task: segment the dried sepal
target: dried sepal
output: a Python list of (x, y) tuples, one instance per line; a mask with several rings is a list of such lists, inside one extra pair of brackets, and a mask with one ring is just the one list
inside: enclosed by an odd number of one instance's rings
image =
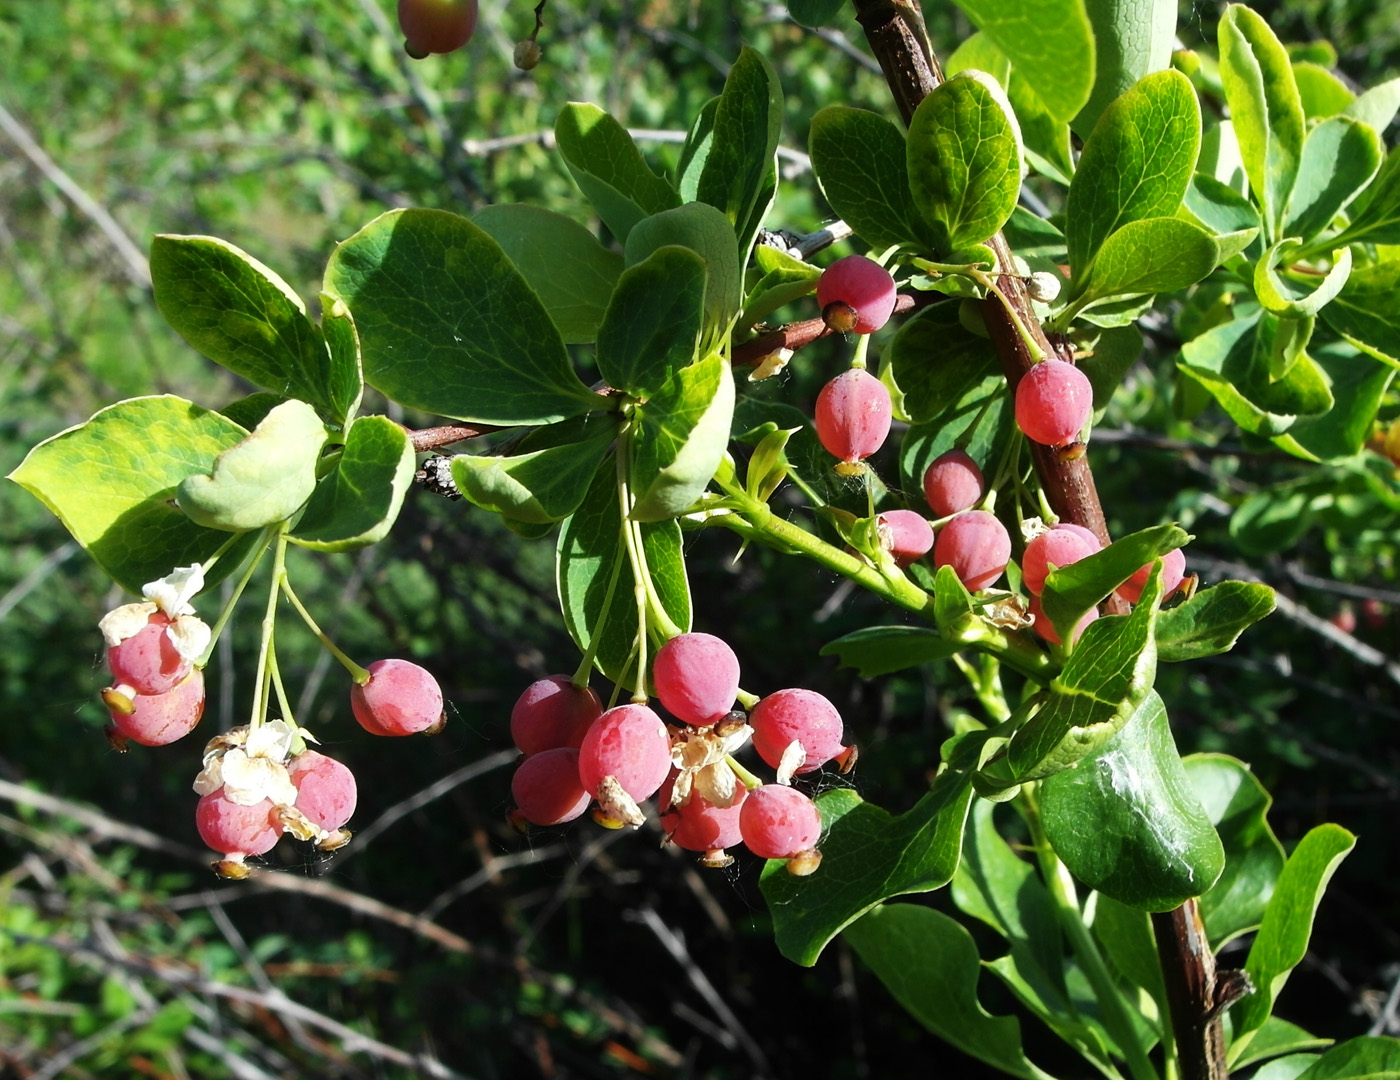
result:
[(244, 862), (241, 856), (216, 861), (211, 863), (211, 867), (219, 878), (226, 880), (245, 880), (250, 876), (251, 870)]
[[(596, 822), (614, 828), (626, 825), (638, 827), (645, 823), (645, 817), (637, 803), (622, 787), (614, 775), (605, 775), (600, 782), (597, 790), (598, 810), (607, 821), (600, 820), (597, 812), (593, 815)], [(612, 821), (620, 822), (620, 825), (607, 825)]]
[(821, 861), (821, 853), (816, 847), (796, 854), (787, 860), (786, 867), (788, 873), (794, 876), (801, 877), (808, 876), (817, 870)]
[(776, 782), (785, 786), (790, 786), (794, 775), (805, 764), (807, 757), (805, 749), (799, 740), (793, 740), (784, 748), (776, 770)]
[(735, 862), (734, 857), (730, 855), (723, 849), (713, 849), (703, 853), (697, 860), (703, 866), (714, 869), (722, 869), (730, 866)]

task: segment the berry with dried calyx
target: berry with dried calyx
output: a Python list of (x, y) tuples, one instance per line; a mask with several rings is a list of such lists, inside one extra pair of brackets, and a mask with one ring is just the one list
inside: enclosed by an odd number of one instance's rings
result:
[(359, 724), (373, 735), (402, 736), (419, 732), (436, 733), (446, 724), (442, 693), (436, 680), (427, 670), (409, 661), (398, 659), (383, 659), (368, 666), (370, 678), (364, 685), (354, 684), (351, 694), (352, 710)]
[(608, 777), (635, 803), (655, 795), (671, 769), (671, 739), (665, 725), (653, 710), (641, 704), (627, 704), (608, 710), (590, 727), (579, 749), (579, 777), (581, 786), (590, 796), (599, 797), (600, 784)]
[(1061, 447), (1075, 442), (1092, 412), (1093, 404), (1092, 387), (1086, 375), (1072, 364), (1056, 359), (1046, 359), (1034, 365), (1022, 377), (1016, 388), (1015, 401), (1015, 417), (1022, 431), (1034, 442), (1053, 447)]
[[(1185, 555), (1178, 547), (1162, 556), (1163, 565), (1161, 578), (1162, 590), (1162, 599), (1166, 600), (1181, 584), (1185, 576)], [(1117, 594), (1130, 603), (1137, 603), (1150, 575), (1153, 563), (1149, 562), (1142, 567), (1117, 588)]]
[(192, 661), (181, 654), (168, 630), (173, 621), (165, 613), (157, 610), (149, 614), (144, 625), (133, 634), (108, 645), (106, 657), (116, 685), (129, 687), (136, 695), (160, 695), (182, 682), (192, 669)]
[(338, 832), (349, 821), (357, 805), (357, 786), (353, 773), (342, 763), (314, 750), (307, 750), (287, 764), (288, 775), (298, 792), (294, 806), (320, 829), (328, 833)]
[(995, 515), (987, 511), (975, 510), (955, 515), (939, 532), (934, 548), (934, 567), (951, 566), (959, 579), (971, 593), (988, 587), (1000, 577), (1010, 559), (1011, 549), (1010, 537), (1006, 529)]
[(926, 499), (936, 517), (942, 518), (973, 508), (981, 501), (985, 492), (984, 478), (976, 462), (963, 450), (953, 449), (942, 454), (929, 465), (923, 477), (923, 488)]
[(907, 567), (929, 552), (934, 543), (934, 534), (931, 525), (922, 515), (910, 510), (893, 510), (880, 513), (876, 519), (876, 528), (882, 547), (890, 553), (899, 567)]
[(224, 855), (229, 863), (241, 864), (245, 857), (265, 854), (275, 845), (283, 830), (277, 819), (273, 802), (265, 798), (251, 805), (245, 805), (227, 798), (224, 788), (201, 797), (196, 809), (196, 823), (200, 836), (209, 848)]
[(822, 311), (823, 321), (833, 330), (839, 333), (869, 334), (883, 327), (892, 314), (897, 296), (895, 283), (888, 270), (862, 255), (851, 255), (838, 260), (824, 270), (817, 284), (817, 299)]
[(526, 758), (518, 766), (511, 782), (511, 793), (517, 809), (511, 816), (512, 820), (540, 826), (557, 825), (582, 816), (592, 798), (582, 787), (579, 774), (579, 750), (571, 747), (561, 747), (544, 751)]
[(510, 729), (513, 741), (522, 754), (531, 755), (562, 747), (579, 747), (590, 725), (603, 713), (601, 701), (591, 688), (574, 686), (569, 675), (553, 675), (530, 684), (521, 695), (511, 712)]
[[(853, 749), (842, 745), (844, 730), (840, 713), (830, 701), (819, 693), (801, 688), (779, 690), (763, 698), (754, 707), (749, 716), (754, 748), (769, 766), (782, 771), (787, 766), (786, 775), (803, 774), (812, 772), (835, 759), (845, 772), (853, 758)], [(793, 761), (794, 751), (788, 749), (795, 743), (799, 746), (801, 760)], [(780, 775), (780, 781), (785, 781), (785, 775)]]
[(1066, 566), (1095, 553), (1102, 548), (1098, 538), (1089, 529), (1070, 523), (1061, 523), (1033, 538), (1026, 546), (1022, 563), (1022, 577), (1027, 590), (1037, 597), (1043, 592), (1045, 580), (1052, 566), (1056, 568)]
[(732, 648), (720, 638), (706, 633), (693, 632), (677, 635), (665, 643), (655, 657), (652, 674), (653, 687), (663, 706), (681, 722), (695, 726), (708, 726), (725, 716), (733, 706), (738, 692), (740, 677), (739, 662)]
[(862, 368), (851, 368), (826, 384), (818, 395), (814, 420), (818, 436), (825, 449), (841, 461), (836, 470), (844, 475), (858, 475), (865, 471), (864, 459), (879, 450), (888, 435), (892, 421), (892, 401), (888, 390), (880, 380)]
[[(796, 789), (778, 784), (767, 784), (750, 791), (740, 811), (740, 828), (744, 844), (756, 855), (763, 858), (788, 859), (814, 851), (823, 830), (820, 815), (812, 800)], [(809, 873), (816, 865), (799, 867)], [(808, 864), (815, 862), (809, 858), (803, 861)]]
[(166, 745), (188, 734), (201, 719), (205, 703), (205, 685), (202, 669), (192, 669), (184, 680), (171, 689), (156, 695), (128, 694), (128, 687), (113, 687), (103, 691), (101, 697), (108, 709), (114, 726), (120, 735), (146, 746)]
[(424, 59), (427, 55), (449, 53), (464, 46), (473, 36), (478, 16), (478, 0), (398, 0), (397, 11), (399, 26), (405, 37), (405, 50), (413, 59)]
[(733, 802), (727, 807), (718, 807), (698, 791), (692, 789), (684, 805), (671, 802), (669, 784), (663, 786), (658, 803), (662, 806), (661, 821), (667, 840), (684, 849), (703, 853), (700, 862), (709, 867), (722, 867), (732, 864), (733, 858), (724, 851), (741, 843), (740, 814), (750, 792), (741, 782), (735, 786)]

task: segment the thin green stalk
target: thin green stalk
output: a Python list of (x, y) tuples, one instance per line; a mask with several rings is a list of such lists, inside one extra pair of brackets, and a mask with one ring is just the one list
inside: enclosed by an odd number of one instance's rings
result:
[(230, 619), (242, 595), (258, 568), (275, 534), (274, 530), (268, 529), (255, 548), (249, 560), (247, 568), (220, 613), (218, 618), (212, 627), (210, 641), (206, 649), (196, 662), (195, 666), (202, 667), (207, 666), (222, 633)]
[(277, 568), (277, 575), (281, 591), (286, 597), (318, 640), (347, 670), (356, 684), (362, 686), (369, 682), (371, 675), (367, 669), (357, 664), (334, 643), (320, 627), (296, 595), (285, 573), (285, 567), (280, 564)]
[(629, 427), (624, 425), (619, 436), (616, 454), (617, 466), (618, 498), (620, 503), (621, 533), (632, 567), (634, 597), (637, 605), (638, 627), (636, 641), (637, 663), (632, 702), (644, 705), (648, 700), (645, 688), (645, 677), (648, 643), (648, 601), (644, 558), (638, 552), (639, 545), (633, 529), (630, 515), (631, 499), (627, 471), (627, 463), (630, 451)]
[(280, 667), (277, 661), (275, 649), (269, 651), (269, 665), (271, 682), (283, 714), (283, 720), (295, 732), (299, 727), (294, 718), (289, 696), (286, 691), (280, 672)]
[(751, 790), (763, 786), (763, 780), (750, 771), (737, 761), (733, 755), (726, 755), (725, 760), (742, 783)]
[(271, 686), (271, 662), (279, 585), (285, 574), (285, 558), (287, 541), (285, 531), (278, 531), (274, 549), (274, 559), (267, 603), (261, 626), (261, 647), (254, 684), (256, 689), (249, 729), (255, 730), (265, 721)]
[(601, 643), (621, 570), (623, 550), (619, 548), (614, 558), (609, 580), (596, 624), (590, 628), (589, 642), (583, 653), (582, 658), (571, 679), (572, 685), (581, 689), (587, 686), (596, 655)]

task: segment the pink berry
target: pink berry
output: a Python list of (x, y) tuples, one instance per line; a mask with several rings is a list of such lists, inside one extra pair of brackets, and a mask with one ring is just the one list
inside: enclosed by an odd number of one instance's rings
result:
[(696, 726), (709, 726), (729, 712), (735, 701), (739, 685), (740, 672), (738, 659), (731, 647), (721, 639), (709, 634), (696, 632), (678, 635), (665, 643), (656, 655), (652, 675), (655, 691), (663, 706), (681, 722)]
[(976, 592), (989, 586), (1000, 577), (1009, 561), (1011, 552), (1010, 537), (1002, 523), (991, 512), (975, 510), (956, 515), (939, 532), (934, 549), (935, 569), (949, 564), (968, 591)]
[[(1174, 549), (1163, 556), (1162, 583), (1162, 596), (1165, 601), (1180, 585), (1185, 575), (1185, 558), (1181, 549)], [(1137, 603), (1146, 584), (1153, 564), (1150, 562), (1142, 567), (1117, 588), (1117, 593), (1124, 599), (1131, 603)]]
[(776, 784), (766, 784), (750, 792), (740, 812), (740, 827), (744, 844), (756, 855), (763, 858), (789, 858), (813, 848), (820, 838), (822, 826), (819, 811), (807, 796), (793, 788)]
[(263, 855), (275, 845), (282, 832), (282, 827), (275, 817), (275, 807), (267, 797), (250, 807), (236, 803), (225, 797), (224, 788), (220, 789), (200, 798), (196, 811), (196, 824), (201, 837), (209, 848), (226, 855), (237, 857)]
[(578, 765), (581, 751), (571, 747), (559, 747), (529, 756), (519, 764), (511, 782), (512, 796), (520, 817), (532, 824), (543, 826), (557, 825), (577, 818), (587, 809), (591, 798), (581, 785)]
[(1362, 617), (1369, 629), (1378, 630), (1384, 627), (1388, 614), (1388, 608), (1383, 602), (1375, 598), (1367, 598), (1362, 601), (1361, 608)]
[(369, 665), (370, 679), (365, 685), (354, 684), (351, 693), (352, 710), (359, 724), (372, 734), (398, 736), (439, 729), (445, 722), (442, 692), (436, 680), (427, 670), (409, 661), (398, 659), (384, 659)]
[[(1047, 642), (1058, 645), (1062, 644), (1062, 640), (1048, 617), (1044, 614), (1039, 596), (1033, 596), (1029, 606), (1030, 612), (1034, 618), (1033, 628), (1035, 633)], [(1098, 608), (1091, 608), (1080, 618), (1071, 636), (1073, 642), (1077, 642), (1087, 626), (1099, 617)]]
[(813, 772), (829, 761), (842, 756), (848, 749), (842, 744), (843, 723), (837, 708), (821, 694), (801, 688), (779, 690), (761, 699), (753, 709), (749, 718), (755, 750), (770, 767), (777, 768), (787, 747), (796, 740), (805, 752), (805, 762), (795, 770), (798, 775)]
[(1049, 359), (1034, 365), (1021, 379), (1016, 389), (1015, 412), (1017, 423), (1030, 440), (1044, 445), (1059, 447), (1075, 441), (1090, 416), (1093, 405), (1091, 385), (1086, 375), (1073, 365), (1059, 360)]
[(341, 829), (352, 816), (357, 804), (357, 787), (353, 772), (344, 764), (314, 750), (308, 750), (288, 763), (288, 773), (293, 784), (297, 789), (296, 807), (319, 828), (331, 832)]
[(720, 852), (741, 843), (740, 814), (750, 792), (741, 782), (736, 788), (734, 802), (727, 808), (716, 807), (698, 791), (693, 789), (685, 806), (669, 805), (661, 816), (661, 823), (668, 839), (683, 849), (714, 854), (709, 861), (721, 862)]
[(660, 787), (671, 767), (670, 736), (664, 724), (654, 711), (644, 705), (628, 704), (608, 710), (590, 727), (579, 749), (579, 777), (582, 788), (591, 796), (596, 797), (600, 782), (607, 776), (613, 776), (621, 788), (634, 800), (639, 802), (653, 795)]
[(1040, 596), (1051, 566), (1057, 568), (1069, 565), (1102, 549), (1098, 539), (1089, 529), (1070, 523), (1061, 523), (1033, 538), (1026, 546), (1022, 563), (1022, 577), (1027, 590), (1035, 596)]
[(979, 503), (985, 493), (984, 478), (975, 461), (962, 450), (955, 449), (943, 453), (930, 464), (923, 477), (923, 489), (929, 505), (938, 519), (970, 509)]
[(406, 50), (414, 59), (421, 59), (430, 53), (449, 53), (465, 45), (470, 39), (476, 26), (478, 14), (478, 0), (398, 0), (397, 12), (400, 28), (406, 39)]
[(862, 368), (851, 368), (826, 384), (818, 395), (815, 412), (815, 427), (822, 445), (846, 467), (837, 471), (858, 472), (864, 470), (857, 463), (879, 450), (888, 435), (892, 420), (892, 404), (889, 392), (880, 380)]
[(576, 688), (568, 675), (553, 675), (529, 685), (513, 707), (510, 719), (510, 728), (513, 741), (522, 754), (532, 755), (560, 747), (579, 747), (588, 728), (604, 712), (598, 696), (590, 687)]
[(181, 683), (163, 693), (154, 695), (128, 695), (122, 687), (109, 688), (102, 695), (114, 725), (120, 734), (138, 743), (148, 746), (166, 745), (186, 735), (198, 724), (203, 712), (205, 701), (205, 686), (202, 669), (193, 669)]
[(113, 675), (115, 684), (128, 686), (139, 695), (159, 695), (171, 689), (184, 680), (192, 668), (192, 662), (181, 656), (167, 631), (171, 621), (165, 613), (157, 611), (150, 615), (145, 626), (131, 636), (107, 649), (107, 663)]
[(1355, 612), (1349, 605), (1345, 605), (1336, 611), (1329, 621), (1337, 628), (1348, 634), (1354, 633), (1357, 627), (1357, 620)]
[(892, 555), (898, 567), (907, 567), (929, 552), (934, 543), (934, 535), (932, 527), (922, 515), (910, 510), (894, 510), (880, 513), (876, 519), (876, 525), (882, 546)]
[(817, 299), (827, 326), (840, 333), (869, 334), (883, 327), (890, 317), (896, 302), (896, 286), (889, 272), (877, 263), (861, 255), (851, 255), (838, 260), (825, 269), (817, 283)]

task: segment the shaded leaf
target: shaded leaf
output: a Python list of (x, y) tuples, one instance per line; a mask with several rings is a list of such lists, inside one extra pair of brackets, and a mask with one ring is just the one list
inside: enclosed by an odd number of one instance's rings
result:
[(406, 430), (385, 416), (367, 416), (357, 419), (350, 428), (339, 461), (330, 473), (321, 478), (289, 539), (300, 546), (323, 551), (346, 551), (376, 543), (390, 532), (415, 473), (416, 458)]
[(1156, 631), (1159, 661), (1177, 662), (1205, 657), (1229, 651), (1246, 628), (1271, 613), (1275, 606), (1274, 591), (1265, 584), (1227, 581), (1198, 592), (1188, 600), (1159, 614)]
[(808, 148), (823, 194), (834, 211), (876, 251), (922, 239), (928, 232), (911, 194), (904, 133), (892, 122), (875, 113), (843, 106), (829, 106), (819, 111), (812, 119)]
[(1332, 1048), (1300, 1075), (1299, 1080), (1395, 1080), (1400, 1077), (1400, 1039), (1367, 1035), (1350, 1040)]
[(630, 268), (645, 261), (661, 248), (674, 245), (690, 249), (703, 259), (707, 273), (706, 292), (706, 333), (701, 346), (701, 354), (716, 345), (742, 307), (743, 275), (739, 251), (733, 227), (722, 213), (710, 205), (696, 202), (652, 216), (639, 223), (631, 232), (625, 250), (625, 263)]
[(638, 397), (653, 393), (681, 369), (693, 363), (704, 322), (707, 271), (702, 257), (687, 248), (667, 245), (622, 273), (597, 333), (596, 359), (600, 373), (610, 386)]
[(513, 455), (455, 455), (451, 460), (452, 478), (465, 498), (473, 504), (524, 524), (541, 525), (561, 520), (579, 508), (618, 428), (612, 417), (604, 416), (585, 426), (571, 420), (570, 438), (549, 438), (550, 445), (536, 447), (526, 440)]
[(916, 666), (923, 663), (947, 658), (966, 647), (963, 643), (942, 637), (934, 630), (921, 627), (893, 626), (877, 626), (860, 629), (828, 643), (820, 649), (820, 655), (837, 657), (841, 666), (856, 668), (861, 678), (871, 678)]
[(954, 407), (969, 391), (999, 370), (991, 341), (969, 331), (961, 324), (955, 302), (938, 304), (925, 309), (903, 323), (888, 347), (887, 358), (903, 396), (904, 411), (912, 422), (927, 421)]
[(1371, 356), (1394, 367), (1400, 367), (1400, 259), (1360, 267), (1353, 271), (1333, 301), (1321, 309), (1320, 315), (1326, 324), (1357, 348)]

